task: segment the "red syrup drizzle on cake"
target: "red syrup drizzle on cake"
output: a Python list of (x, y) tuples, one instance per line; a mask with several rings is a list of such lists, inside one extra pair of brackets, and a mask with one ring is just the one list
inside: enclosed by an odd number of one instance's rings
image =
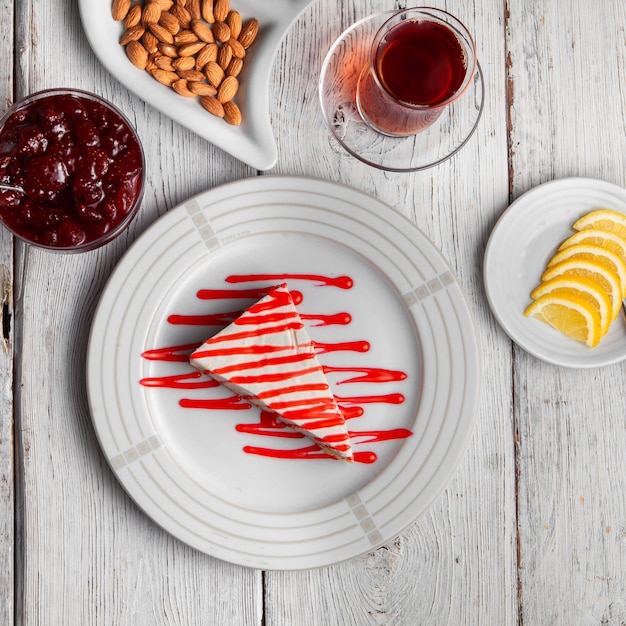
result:
[(206, 340), (190, 357), (191, 365), (219, 381), (234, 392), (261, 409), (275, 412), (280, 420), (306, 435), (331, 455), (350, 461), (353, 457), (345, 420), (333, 396), (301, 317), (294, 304), (286, 282), (268, 290), (268, 294), (248, 308), (226, 328)]
[[(175, 325), (214, 326), (225, 326), (231, 323), (243, 313), (243, 310), (233, 312), (199, 315), (189, 315), (173, 314), (168, 317), (168, 323)], [(308, 321), (318, 321), (311, 326), (348, 325), (352, 320), (351, 316), (347, 313), (342, 312), (328, 315), (321, 314), (313, 315), (300, 314), (301, 319)]]
[[(353, 282), (349, 276), (331, 277), (314, 274), (250, 274), (228, 276), (224, 282), (231, 284), (274, 281), (299, 280), (311, 281), (318, 287), (333, 287), (346, 290), (352, 288)], [(404, 372), (382, 368), (356, 367), (337, 367), (321, 365), (325, 374), (356, 374), (336, 382), (336, 385), (363, 383), (377, 384), (404, 381), (407, 377)], [(179, 374), (142, 378), (139, 383), (148, 388), (177, 389), (206, 389), (222, 385), (196, 370)], [(356, 420), (364, 414), (363, 404), (381, 404), (400, 405), (406, 400), (401, 393), (342, 396), (335, 395), (335, 399), (345, 420)], [(242, 423), (235, 425), (238, 432), (265, 437), (297, 439), (305, 439), (304, 435), (277, 420), (275, 415), (268, 411), (259, 411), (259, 421), (251, 424)], [(332, 459), (317, 444), (294, 449), (285, 449), (246, 445), (242, 451), (253, 455), (285, 459)], [(238, 394), (226, 397), (193, 399), (184, 397), (178, 401), (182, 408), (209, 410), (249, 410), (253, 405)], [(233, 299), (257, 300), (267, 295), (268, 287), (249, 288), (201, 289), (196, 293), (199, 300), (225, 301)], [(353, 445), (363, 445), (411, 437), (412, 431), (403, 428), (368, 430), (348, 429)], [(167, 319), (171, 325), (201, 325), (225, 327), (240, 315), (243, 310), (205, 315), (170, 315)], [(198, 344), (183, 344), (147, 350), (141, 354), (145, 360), (175, 363), (188, 363), (190, 354), (198, 348)], [(317, 356), (337, 352), (368, 353), (371, 344), (365, 339), (334, 343), (312, 341)], [(326, 315), (300, 314), (301, 319), (317, 323), (310, 326), (349, 325), (353, 318), (348, 312)], [(373, 464), (377, 459), (376, 452), (355, 450), (354, 463)], [(301, 292), (290, 291), (295, 304), (303, 301)]]
[(247, 275), (232, 275), (227, 277), (225, 281), (232, 284), (235, 283), (261, 281), (273, 281), (277, 283), (289, 280), (305, 280), (314, 282), (318, 286), (331, 286), (346, 290), (351, 289), (354, 284), (352, 278), (347, 276), (331, 277), (313, 274), (249, 274)]

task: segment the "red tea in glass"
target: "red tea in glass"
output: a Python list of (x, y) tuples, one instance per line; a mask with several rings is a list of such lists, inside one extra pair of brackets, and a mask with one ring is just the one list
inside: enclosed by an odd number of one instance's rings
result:
[(444, 108), (459, 98), (468, 86), (475, 72), (476, 60), (472, 38), (460, 22), (450, 15), (440, 10), (429, 9), (408, 9), (393, 16), (378, 32), (373, 43), (370, 63), (362, 70), (357, 90), (357, 104), (360, 114), (368, 124), (383, 134), (395, 136), (405, 136), (414, 134), (430, 126), (441, 114)]

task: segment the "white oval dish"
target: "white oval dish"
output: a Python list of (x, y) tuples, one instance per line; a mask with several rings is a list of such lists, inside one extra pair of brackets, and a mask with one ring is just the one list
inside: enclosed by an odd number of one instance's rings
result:
[(277, 160), (277, 150), (270, 122), (269, 107), (269, 82), (275, 56), (283, 36), (298, 16), (314, 0), (273, 0), (264, 4), (250, 0), (238, 0), (235, 7), (241, 14), (244, 21), (255, 16), (259, 21), (259, 33), (244, 62), (244, 69), (240, 77), (241, 86), (236, 99), (242, 113), (243, 120), (241, 126), (232, 126), (204, 110), (198, 100), (183, 97), (153, 79), (147, 72), (132, 65), (119, 41), (123, 28), (122, 24), (113, 20), (111, 13), (111, 0), (79, 0), (79, 8), (84, 30), (95, 54), (112, 75), (131, 91), (157, 109), (238, 159), (259, 170), (271, 169)]
[[(166, 213), (137, 240), (115, 269), (97, 307), (88, 347), (87, 386), (92, 417), (102, 449), (115, 474), (137, 504), (162, 527), (196, 549), (234, 563), (260, 569), (300, 569), (328, 565), (361, 555), (389, 541), (422, 514), (447, 486), (466, 448), (472, 431), (479, 392), (479, 358), (473, 322), (461, 289), (442, 255), (414, 225), (380, 200), (341, 185), (307, 178), (261, 176), (227, 184), (198, 195)], [(250, 452), (262, 448), (284, 452), (307, 445), (304, 441), (239, 428), (258, 425), (260, 412), (237, 405), (224, 408), (225, 389), (161, 388), (153, 382), (193, 373), (185, 357), (171, 362), (148, 358), (149, 351), (199, 344), (220, 329), (198, 324), (197, 316), (235, 310), (245, 303), (213, 301), (205, 295), (241, 288), (265, 287), (285, 281), (303, 296), (298, 307), (316, 346), (340, 406), (364, 411), (348, 420), (355, 453), (376, 454), (376, 462), (343, 463), (329, 458), (272, 458)], [(406, 378), (353, 381), (355, 377), (379, 368), (406, 373)], [(209, 408), (189, 407), (189, 401), (209, 401)], [(395, 436), (385, 439), (374, 437), (381, 429)]]
[(491, 234), (485, 251), (483, 270), (486, 294), (491, 308), (500, 325), (513, 341), (535, 357), (556, 365), (575, 368), (599, 367), (622, 361), (626, 358), (626, 326), (621, 318), (616, 319), (598, 346), (593, 349), (570, 339), (540, 321), (525, 317), (523, 312), (530, 303), (530, 293), (539, 283), (542, 272), (562, 241), (575, 232), (570, 228), (579, 217), (597, 208), (608, 208), (626, 214), (626, 188), (598, 179), (571, 177), (547, 182), (530, 190), (513, 202), (498, 220)]

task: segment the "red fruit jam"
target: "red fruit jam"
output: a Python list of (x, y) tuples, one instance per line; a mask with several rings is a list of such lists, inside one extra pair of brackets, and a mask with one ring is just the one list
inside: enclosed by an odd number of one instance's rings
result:
[(109, 103), (87, 92), (60, 89), (39, 92), (12, 106), (0, 121), (0, 183), (17, 187), (21, 191), (0, 189), (0, 218), (18, 237), (40, 246), (63, 250), (89, 250), (110, 241), (128, 224), (138, 209), (143, 192), (144, 171), (143, 152), (138, 138), (126, 118)]

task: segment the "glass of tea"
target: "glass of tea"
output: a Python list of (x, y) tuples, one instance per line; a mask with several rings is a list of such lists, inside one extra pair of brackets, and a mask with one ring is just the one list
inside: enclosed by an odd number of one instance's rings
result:
[(369, 55), (369, 60), (360, 73), (356, 89), (356, 103), (358, 111), (365, 123), (378, 132), (391, 137), (404, 137), (417, 134), (432, 125), (446, 108), (461, 98), (471, 84), (476, 72), (477, 59), (473, 38), (464, 25), (454, 16), (440, 9), (424, 7), (401, 10), (394, 14), (380, 28), (374, 38)]

